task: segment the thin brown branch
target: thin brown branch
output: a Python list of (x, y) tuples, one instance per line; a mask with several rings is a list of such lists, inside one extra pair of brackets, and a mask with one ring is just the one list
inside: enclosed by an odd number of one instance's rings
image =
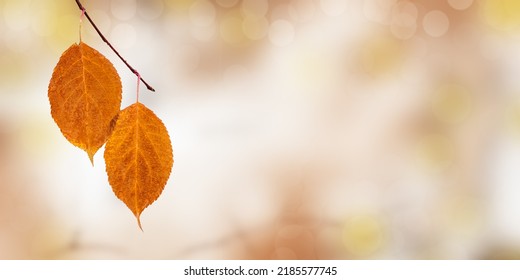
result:
[(133, 68), (119, 53), (106, 38), (99, 29), (90, 17), (86, 10), (83, 6), (79, 0), (75, 0), (79, 8), (84, 14), (90, 23), (94, 28), (103, 41), (109, 46), (112, 50), (123, 62), (130, 70), (133, 74), (134, 74), (146, 85), (147, 89), (155, 93), (155, 89), (148, 84), (140, 75), (138, 71)]

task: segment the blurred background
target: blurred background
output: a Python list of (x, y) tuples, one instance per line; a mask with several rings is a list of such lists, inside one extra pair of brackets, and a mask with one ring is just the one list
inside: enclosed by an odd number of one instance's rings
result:
[[(114, 196), (106, 177), (102, 148), (95, 156), (93, 168), (86, 153), (67, 142), (51, 118), (47, 90), (51, 74), (62, 52), (78, 41), (80, 12), (74, 0), (0, 0), (0, 259), (501, 259), (520, 258), (520, 0), (199, 0), (82, 0), (93, 20), (124, 57), (158, 92), (152, 93), (141, 87), (141, 100), (163, 120), (172, 138), (175, 163), (169, 180), (160, 198), (142, 213), (143, 234), (129, 209)], [(136, 78), (99, 38), (88, 22), (83, 22), (83, 41), (111, 59), (123, 81), (123, 108), (135, 102)]]

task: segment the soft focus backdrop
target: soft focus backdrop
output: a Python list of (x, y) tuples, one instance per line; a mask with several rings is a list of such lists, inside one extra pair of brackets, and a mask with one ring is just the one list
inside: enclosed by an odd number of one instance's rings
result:
[[(174, 168), (162, 196), (142, 214), (143, 234), (129, 209), (113, 195), (104, 170), (103, 148), (96, 154), (93, 168), (86, 154), (66, 141), (51, 118), (47, 92), (48, 82), (61, 53), (79, 39), (79, 11), (74, 0), (0, 0), (0, 259), (459, 259), (520, 258), (520, 1), (514, 0), (143, 0), (83, 0), (93, 20), (122, 54), (158, 92), (150, 94), (142, 86), (140, 101), (156, 112), (168, 128), (174, 146)], [(87, 21), (83, 23), (83, 40), (111, 59), (123, 81), (123, 108), (135, 101), (136, 78), (99, 38)]]

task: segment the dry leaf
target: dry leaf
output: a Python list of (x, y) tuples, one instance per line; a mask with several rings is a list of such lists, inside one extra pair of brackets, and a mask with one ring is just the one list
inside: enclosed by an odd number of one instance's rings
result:
[(120, 77), (110, 61), (94, 49), (84, 43), (74, 44), (63, 53), (53, 72), (48, 89), (48, 95), (51, 106), (51, 114), (66, 139), (74, 145), (86, 151), (92, 163), (93, 157), (97, 151), (107, 140), (113, 127), (112, 122), (119, 112), (122, 95), (122, 89)]
[(140, 215), (145, 208), (151, 204), (160, 196), (169, 177), (173, 163), (173, 153), (170, 138), (166, 128), (160, 119), (149, 109), (142, 104), (137, 102), (121, 111), (112, 134), (107, 142), (104, 155), (109, 182), (116, 196), (126, 204), (136, 217), (140, 228)]

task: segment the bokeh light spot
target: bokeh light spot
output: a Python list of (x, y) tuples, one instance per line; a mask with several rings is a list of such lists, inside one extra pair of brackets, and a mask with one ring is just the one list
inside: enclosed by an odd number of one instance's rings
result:
[(217, 3), (221, 6), (225, 8), (230, 8), (237, 4), (238, 2), (238, 0), (216, 0)]
[(267, 0), (243, 0), (242, 5), (242, 11), (246, 17), (258, 18), (265, 17), (269, 9), (269, 4)]
[(140, 17), (147, 20), (154, 20), (161, 16), (163, 12), (164, 8), (164, 1), (162, 0), (149, 0), (147, 1), (143, 1), (139, 2), (139, 7), (138, 12)]
[(201, 26), (208, 26), (214, 23), (216, 16), (216, 10), (213, 4), (206, 0), (198, 0), (189, 8), (189, 14), (190, 20), (194, 25)]
[(290, 5), (288, 9), (289, 9), (289, 14), (293, 20), (297, 21), (302, 22), (308, 21), (312, 19), (315, 13), (315, 8), (313, 2), (310, 0), (301, 0), (299, 1), (293, 1)]
[(111, 12), (114, 17), (120, 20), (129, 20), (136, 16), (137, 8), (137, 4), (136, 0), (111, 0), (110, 5), (111, 3)]
[(418, 9), (417, 7), (414, 3), (410, 2), (404, 1), (395, 4), (392, 9), (392, 16), (393, 18), (398, 17), (403, 15), (407, 15), (415, 19), (418, 17)]
[(356, 256), (365, 257), (373, 254), (382, 247), (384, 235), (382, 223), (379, 219), (372, 215), (361, 215), (352, 217), (345, 223), (342, 236), (343, 236), (343, 243), (348, 252)]
[(261, 39), (266, 36), (267, 33), (269, 28), (269, 23), (266, 18), (261, 18), (247, 17), (243, 22), (243, 29), (244, 33), (249, 39), (253, 40), (257, 40)]
[(396, 38), (404, 40), (411, 38), (416, 32), (417, 26), (417, 20), (418, 10), (415, 4), (408, 2), (402, 2), (395, 5), (392, 10), (391, 27), (390, 25), (391, 32)]
[(294, 27), (289, 21), (283, 20), (277, 20), (270, 25), (269, 32), (269, 38), (272, 44), (276, 46), (286, 46), (293, 42), (295, 36), (295, 32)]
[(390, 17), (391, 13), (390, 12), (395, 5), (395, 0), (380, 1), (378, 0), (368, 0), (364, 1), (363, 8), (363, 13), (366, 18), (371, 21), (377, 22), (383, 24), (388, 24)]
[(454, 9), (459, 10), (465, 10), (467, 9), (473, 4), (474, 0), (448, 0), (449, 5)]
[(433, 37), (439, 37), (445, 34), (448, 30), (450, 26), (450, 23), (447, 15), (441, 11), (435, 10), (430, 12), (426, 14), (423, 20), (423, 28), (427, 34)]
[(411, 38), (416, 32), (417, 27), (416, 23), (416, 19), (409, 15), (403, 15), (397, 19), (393, 20), (390, 29), (391, 27), (391, 32), (396, 38), (404, 40)]

